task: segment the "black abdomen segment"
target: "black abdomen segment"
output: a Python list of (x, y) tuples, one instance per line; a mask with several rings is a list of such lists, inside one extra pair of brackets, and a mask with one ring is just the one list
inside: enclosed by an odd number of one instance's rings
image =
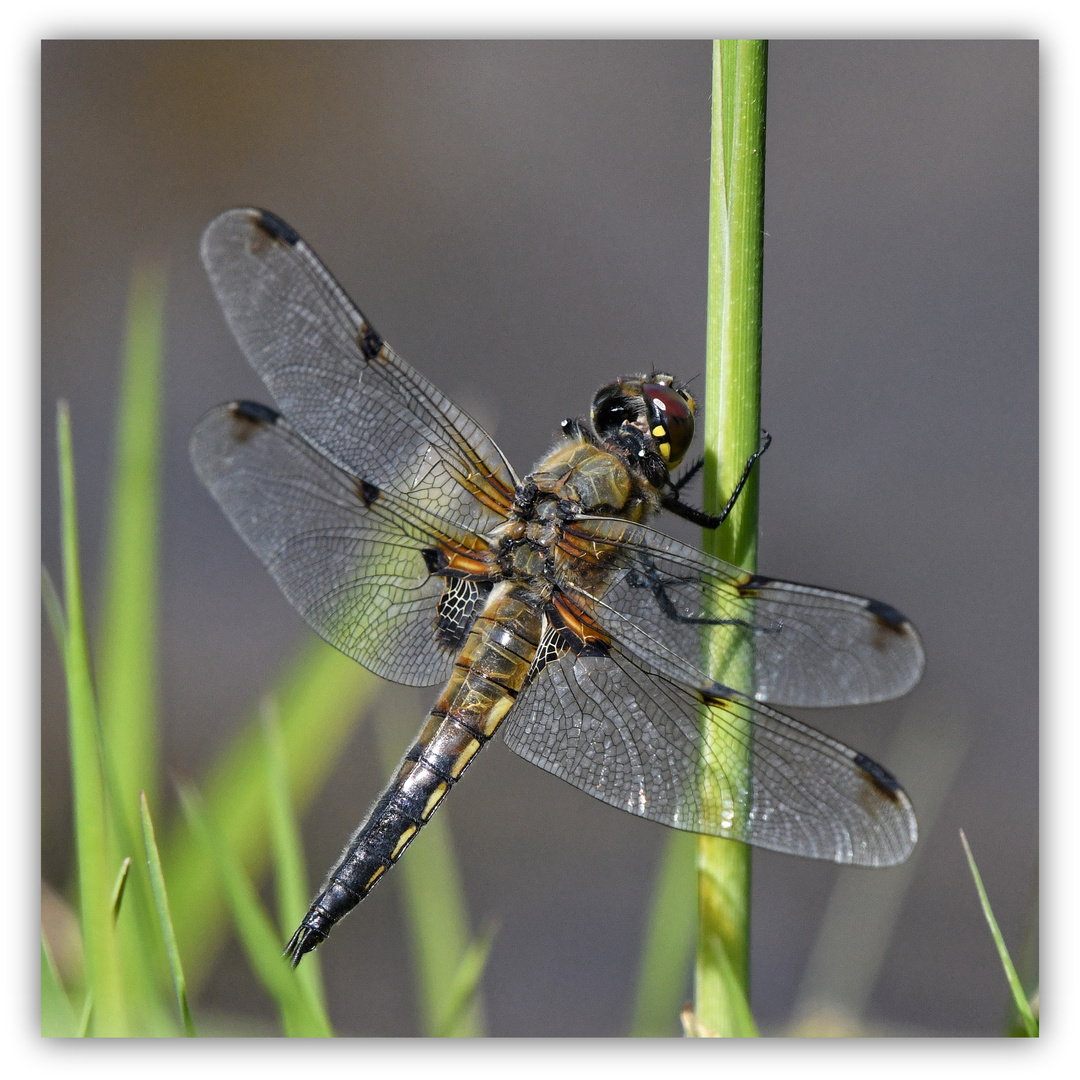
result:
[(450, 681), (433, 708), (424, 727), (364, 823), (358, 829), (284, 951), (296, 967), (303, 955), (325, 940), (334, 924), (358, 904), (398, 859), (475, 756), (490, 739), (512, 705), (525, 680), (540, 637), (540, 617), (529, 604), (520, 602), (510, 589), (493, 598), (472, 629)]

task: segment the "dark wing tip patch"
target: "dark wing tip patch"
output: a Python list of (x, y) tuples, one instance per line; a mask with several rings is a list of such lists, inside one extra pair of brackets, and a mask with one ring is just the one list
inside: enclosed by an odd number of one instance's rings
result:
[(227, 406), (233, 422), (232, 429), (233, 438), (240, 443), (246, 442), (258, 428), (275, 425), (281, 415), (274, 410), (257, 402), (247, 401), (236, 401)]
[(295, 246), (301, 239), (298, 233), (284, 220), (271, 212), (264, 210), (256, 210), (254, 224), (272, 239), (281, 241), (291, 246)]
[(907, 618), (900, 611), (888, 604), (875, 600), (869, 600), (867, 604), (867, 610), (884, 626), (899, 633), (906, 632), (910, 624)]
[(904, 794), (903, 789), (898, 780), (878, 763), (864, 754), (856, 753), (854, 762), (866, 775), (877, 790), (892, 803), (899, 804), (903, 799)]

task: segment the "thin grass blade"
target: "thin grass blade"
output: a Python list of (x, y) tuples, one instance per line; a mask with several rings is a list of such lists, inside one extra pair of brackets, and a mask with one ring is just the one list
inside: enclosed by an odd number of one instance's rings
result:
[(131, 856), (126, 856), (123, 861), (113, 888), (110, 906), (114, 924), (118, 919), (132, 863)]
[(93, 993), (89, 989), (86, 994), (76, 1033), (76, 1037), (82, 1038), (87, 1036), (90, 1031), (90, 1026), (93, 1015)]
[(160, 266), (142, 266), (133, 273), (129, 296), (117, 420), (110, 513), (105, 548), (103, 617), (100, 635), (99, 693), (103, 734), (131, 835), (139, 834), (139, 792), (148, 791), (152, 800), (158, 784), (157, 663), (158, 619), (158, 537), (160, 506), (161, 379), (164, 329), (165, 280)]
[(46, 1037), (74, 1037), (78, 1030), (78, 1022), (69, 998), (63, 986), (43, 933), (41, 939), (41, 1036)]
[[(760, 436), (760, 351), (767, 44), (762, 41), (714, 41), (705, 412), (705, 510), (714, 513), (723, 507), (749, 457), (757, 450)], [(750, 848), (742, 844), (704, 835), (698, 839), (698, 940), (695, 973), (695, 1013), (697, 1029), (721, 1035), (756, 1034), (749, 1008), (749, 932)], [(758, 486), (756, 469), (724, 526), (704, 535), (705, 550), (747, 570), (756, 570)], [(712, 674), (729, 686), (749, 685), (750, 672), (741, 672), (724, 663), (726, 627), (716, 627), (705, 637), (706, 661)], [(742, 748), (752, 744), (745, 731), (743, 737), (717, 746), (712, 752), (734, 772), (749, 772), (749, 760)], [(734, 791), (747, 787), (732, 781)]]
[(43, 604), (57, 648), (63, 661), (67, 637), (67, 628), (62, 602), (51, 575), (46, 568), (42, 566), (42, 594)]
[(98, 723), (84, 615), (69, 410), (63, 401), (58, 408), (58, 445), (60, 480), (62, 548), (67, 636), (62, 652), (67, 686), (76, 855), (81, 925), (84, 943), (87, 983), (95, 1004), (93, 1025), (94, 1035), (125, 1035), (127, 1028), (118, 953), (111, 910), (111, 866), (117, 865), (111, 850), (106, 812), (106, 793), (101, 763)]
[[(113, 471), (104, 549), (102, 618), (98, 638), (100, 723), (106, 784), (113, 813), (114, 840), (120, 851), (134, 856), (140, 849), (139, 795), (145, 789), (153, 802), (159, 781), (159, 737), (157, 712), (159, 539), (165, 277), (162, 267), (149, 264), (134, 268), (129, 290), (116, 417)], [(175, 1030), (164, 993), (169, 965), (160, 939), (152, 889), (139, 858), (134, 871), (134, 893), (117, 928), (124, 992), (129, 1005), (128, 1021), (134, 1032), (171, 1035)]]
[(1015, 1007), (1028, 1037), (1037, 1037), (1039, 1033), (1039, 1023), (1032, 1011), (994, 915), (972, 853), (963, 830), (961, 828), (960, 837), (977, 891), (984, 915), (996, 947), (1013, 999)]
[[(273, 693), (277, 701), (287, 770), (294, 804), (302, 812), (322, 786), (368, 704), (383, 683), (322, 642), (314, 641), (283, 676)], [(216, 760), (201, 787), (206, 814), (250, 877), (259, 880), (270, 865), (270, 829), (266, 811), (265, 747), (261, 721), (256, 714)], [(218, 884), (206, 849), (187, 829), (177, 826), (170, 830), (161, 850), (176, 934), (185, 963), (189, 987), (198, 987), (225, 938), (225, 896)]]
[(497, 929), (492, 925), (487, 927), (481, 935), (470, 942), (447, 983), (444, 996), (444, 1013), (437, 1020), (434, 1033), (439, 1036), (453, 1036), (459, 1033), (464, 1024), (468, 1023), (468, 1014), (473, 1008), (479, 986)]
[(185, 1035), (192, 1037), (197, 1034), (189, 1006), (185, 980), (179, 952), (177, 947), (153, 824), (145, 794), (140, 792), (140, 812), (143, 838), (148, 870), (175, 992)]
[[(261, 711), (265, 744), (266, 782), (281, 941), (286, 942), (307, 912), (310, 894), (303, 855), (300, 831), (289, 787), (285, 747), (275, 700), (269, 696), (263, 703)], [(326, 1000), (319, 959), (316, 954), (309, 954), (296, 970), (296, 976), (314, 1008), (326, 1017)]]
[(291, 1036), (331, 1036), (332, 1032), (324, 1015), (316, 1011), (293, 970), (282, 954), (280, 935), (261, 904), (251, 881), (240, 861), (234, 857), (225, 839), (207, 813), (195, 787), (186, 785), (179, 789), (185, 817), (197, 839), (205, 848), (216, 872), (243, 947), (253, 970), (278, 1007), (284, 1032)]
[(697, 838), (694, 834), (672, 830), (668, 838), (655, 889), (643, 953), (631, 1034), (638, 1037), (660, 1037), (678, 1034), (680, 1014), (686, 1001), (688, 977), (693, 956), (697, 915), (696, 892), (696, 862)]

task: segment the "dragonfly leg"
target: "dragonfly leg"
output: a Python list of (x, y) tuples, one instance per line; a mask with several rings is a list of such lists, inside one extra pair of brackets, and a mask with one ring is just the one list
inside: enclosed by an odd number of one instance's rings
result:
[(763, 431), (760, 446), (748, 459), (740, 478), (727, 502), (718, 515), (712, 515), (681, 501), (680, 492), (682, 487), (698, 470), (703, 462), (697, 463), (677, 482), (672, 484), (673, 493), (664, 497), (661, 503), (665, 509), (704, 528), (714, 529), (720, 526), (732, 511), (750, 475), (754, 465), (771, 444), (771, 436), (767, 431)]

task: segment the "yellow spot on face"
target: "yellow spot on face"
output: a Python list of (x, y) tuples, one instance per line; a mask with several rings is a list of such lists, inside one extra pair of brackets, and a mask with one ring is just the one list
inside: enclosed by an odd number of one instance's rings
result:
[(494, 732), (511, 707), (512, 699), (507, 696), (496, 701), (490, 708), (481, 725), (481, 730), (484, 735), (490, 737)]
[(480, 745), (479, 741), (474, 738), (469, 740), (450, 769), (451, 776), (457, 778), (471, 759), (479, 749)]
[(366, 883), (365, 889), (369, 890), (373, 885), (385, 871), (386, 867), (384, 866), (379, 866)]
[(422, 817), (426, 820), (431, 814), (442, 799), (446, 793), (448, 786), (445, 782), (440, 782), (430, 795), (422, 813)]
[(659, 444), (658, 448), (662, 457), (663, 457), (666, 462), (670, 457), (670, 444), (666, 442)]
[(414, 825), (407, 828), (400, 836), (391, 856), (392, 859), (396, 859), (404, 847), (417, 831), (418, 827)]
[(660, 438), (666, 434), (665, 428), (661, 425), (658, 425), (651, 430), (651, 434), (656, 438)]

